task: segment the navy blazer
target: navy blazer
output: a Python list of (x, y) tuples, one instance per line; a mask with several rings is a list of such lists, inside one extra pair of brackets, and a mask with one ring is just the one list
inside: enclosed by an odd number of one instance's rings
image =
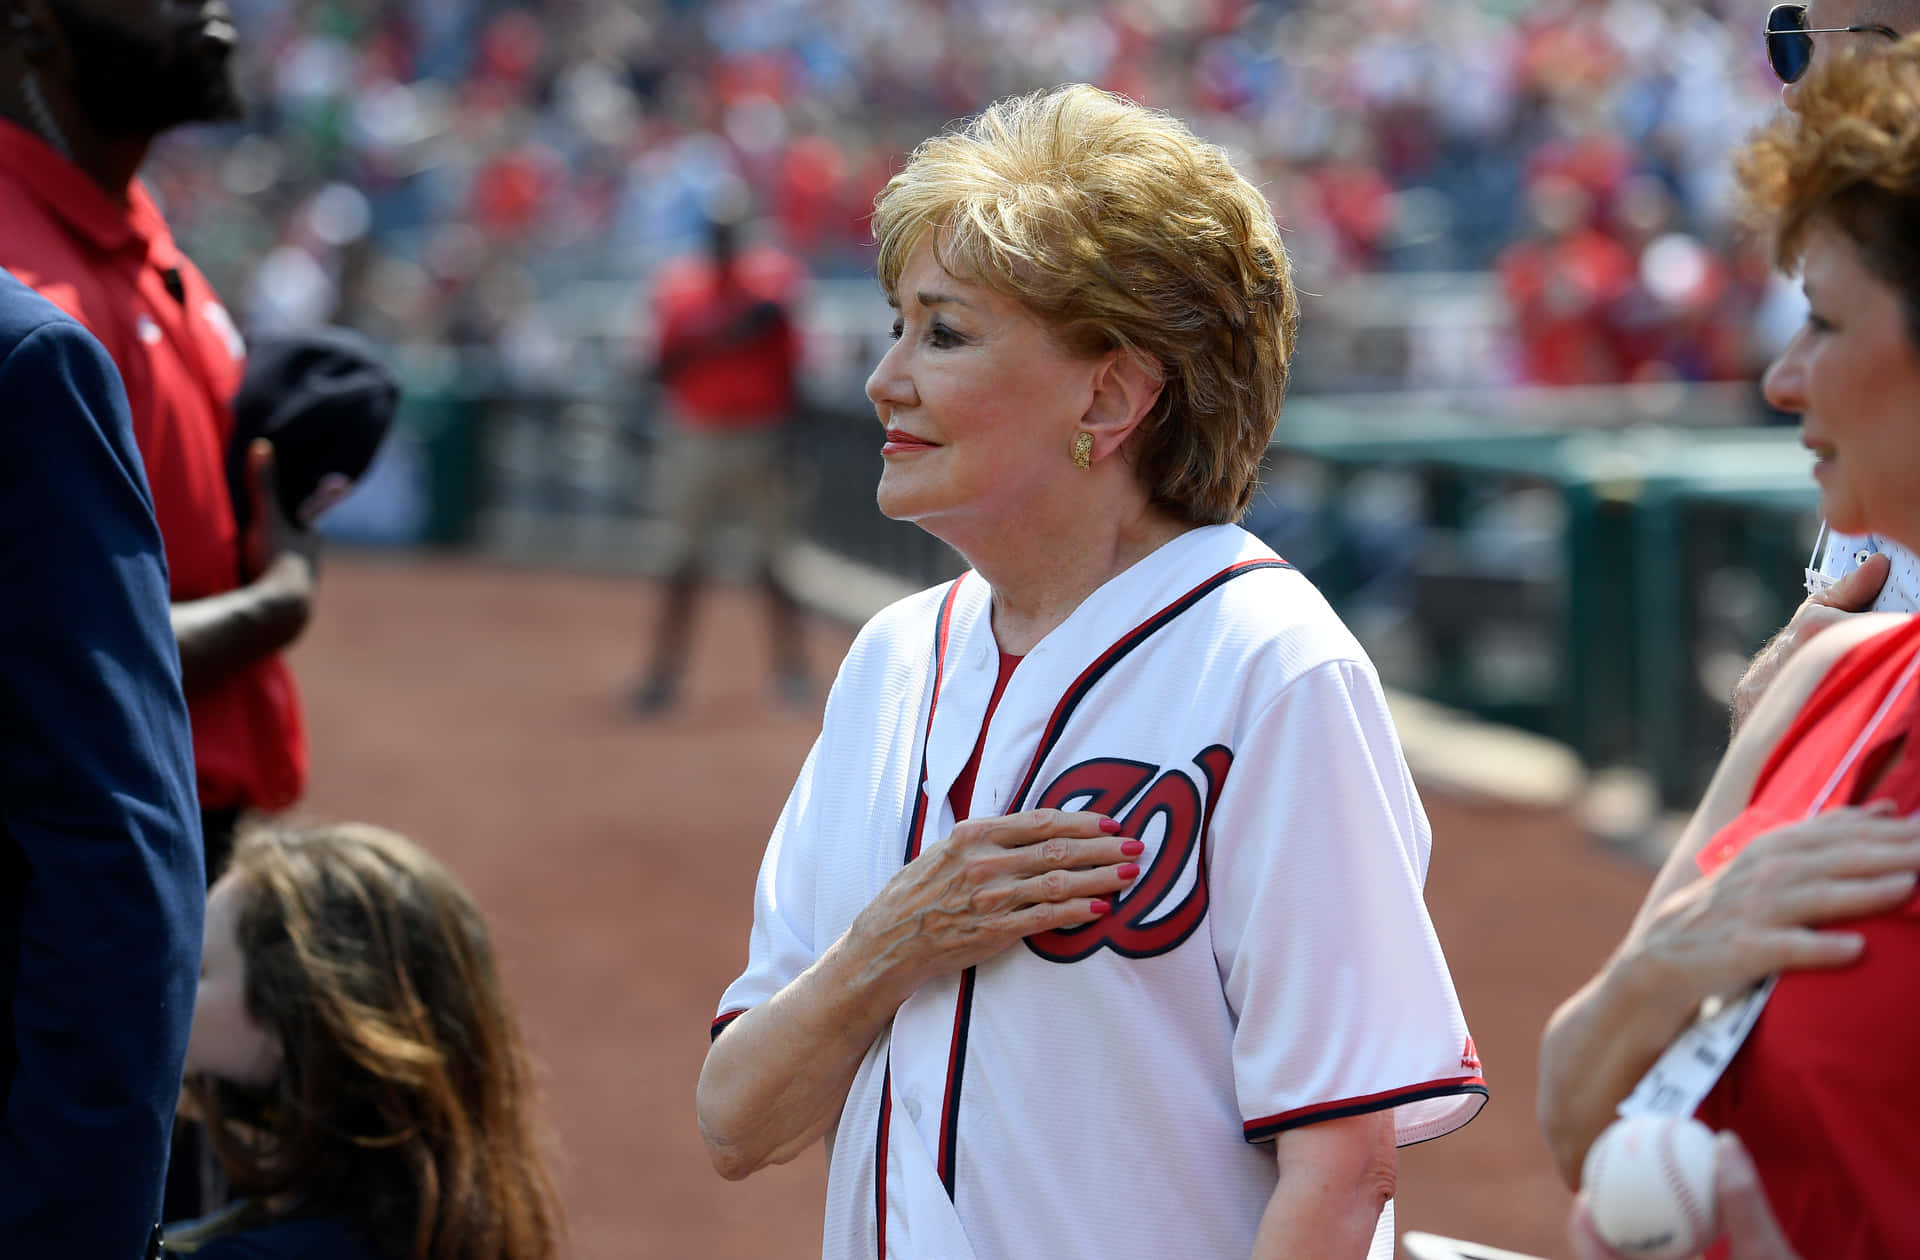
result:
[(138, 1260), (155, 1223), (197, 982), (205, 890), (191, 747), (162, 545), (120, 375), (102, 347), (80, 324), (0, 269), (0, 687), (0, 1184), (0, 1251), (7, 1255)]

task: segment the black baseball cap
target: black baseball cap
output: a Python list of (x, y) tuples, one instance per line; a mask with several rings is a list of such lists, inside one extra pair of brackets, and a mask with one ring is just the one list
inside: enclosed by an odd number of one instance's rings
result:
[(402, 394), (398, 379), (371, 341), (347, 328), (329, 327), (263, 335), (249, 341), (247, 368), (233, 404), (235, 428), (228, 450), (228, 482), (237, 522), (244, 532), (250, 521), (253, 500), (247, 482), (247, 453), (255, 439), (265, 437), (273, 443), (275, 492), (288, 519), (300, 523), (302, 509), (329, 475), (355, 482), (371, 464), (390, 427)]

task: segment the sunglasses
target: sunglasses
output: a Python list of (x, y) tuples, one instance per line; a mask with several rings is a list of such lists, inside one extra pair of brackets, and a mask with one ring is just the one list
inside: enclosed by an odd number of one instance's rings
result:
[(1783, 2), (1770, 9), (1766, 18), (1765, 37), (1768, 60), (1773, 71), (1783, 84), (1791, 84), (1803, 77), (1811, 64), (1813, 52), (1812, 35), (1834, 33), (1874, 33), (1893, 40), (1899, 39), (1897, 32), (1883, 25), (1862, 25), (1834, 28), (1808, 28), (1807, 23), (1807, 5)]

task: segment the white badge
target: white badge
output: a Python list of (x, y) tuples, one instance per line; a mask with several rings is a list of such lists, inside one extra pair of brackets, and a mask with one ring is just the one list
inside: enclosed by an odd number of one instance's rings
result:
[(1772, 993), (1777, 977), (1769, 977), (1735, 1001), (1703, 1003), (1701, 1014), (1661, 1055), (1630, 1094), (1617, 1106), (1621, 1117), (1648, 1114), (1678, 1116), (1691, 1115), (1707, 1097), (1737, 1053)]

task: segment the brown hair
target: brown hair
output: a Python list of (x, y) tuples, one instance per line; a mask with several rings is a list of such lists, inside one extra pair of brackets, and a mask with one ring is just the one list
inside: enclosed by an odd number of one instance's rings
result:
[(1736, 171), (1755, 223), (1768, 235), (1777, 262), (1784, 267), (1797, 263), (1809, 232), (1816, 224), (1832, 225), (1855, 244), (1866, 267), (1902, 296), (1910, 335), (1920, 344), (1920, 35), (1887, 46), (1823, 54), (1797, 89), (1796, 108), (1754, 136), (1736, 159)]
[(188, 1083), (234, 1187), (257, 1196), (292, 1195), (301, 1211), (357, 1220), (384, 1253), (400, 1260), (552, 1260), (559, 1224), (553, 1189), (539, 1148), (529, 1061), (498, 974), (488, 933), (477, 907), (445, 868), (416, 844), (392, 832), (361, 824), (253, 830), (237, 843), (226, 877), (238, 882), (236, 933), (246, 969), (245, 996), (249, 1014), (284, 1047), (278, 1082), (258, 1092), (206, 1080)]
[(963, 127), (925, 140), (877, 198), (874, 215), (881, 285), (892, 294), (916, 244), (930, 236), (937, 260), (951, 274), (1014, 298), (1051, 325), (1064, 348), (1090, 357), (1117, 349), (1139, 354), (1161, 371), (1165, 387), (1130, 444), (1138, 473), (1155, 504), (1191, 523), (1235, 521), (1248, 507), (1283, 399), (1299, 315), (1288, 259), (1266, 198), (1233, 167), (1223, 150), (1200, 141), (1177, 119), (1083, 84), (1001, 100)]

